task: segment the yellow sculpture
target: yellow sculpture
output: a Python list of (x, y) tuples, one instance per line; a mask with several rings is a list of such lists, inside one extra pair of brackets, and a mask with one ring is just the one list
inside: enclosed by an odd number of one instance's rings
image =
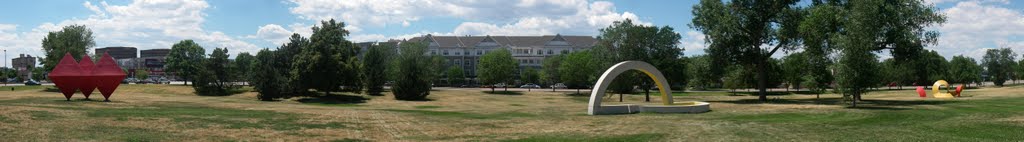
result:
[(950, 86), (945, 80), (939, 80), (935, 82), (932, 87), (933, 93), (933, 97), (938, 98), (952, 98), (955, 97), (951, 94), (946, 92), (940, 92), (940, 88), (944, 86), (947, 87), (947, 91)]

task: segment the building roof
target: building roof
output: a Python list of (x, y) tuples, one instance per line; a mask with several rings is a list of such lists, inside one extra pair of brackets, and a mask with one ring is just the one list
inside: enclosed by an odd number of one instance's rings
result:
[(429, 34), (424, 36), (416, 37), (410, 39), (407, 41), (421, 41), (428, 42), (432, 41), (438, 44), (439, 47), (475, 47), (482, 42), (492, 40), (500, 46), (525, 47), (535, 47), (558, 46), (560, 45), (550, 45), (547, 43), (554, 41), (559, 41), (563, 40), (568, 43), (568, 46), (575, 47), (592, 47), (597, 41), (597, 39), (591, 36), (579, 36), (557, 35), (531, 36), (450, 36), (434, 36)]

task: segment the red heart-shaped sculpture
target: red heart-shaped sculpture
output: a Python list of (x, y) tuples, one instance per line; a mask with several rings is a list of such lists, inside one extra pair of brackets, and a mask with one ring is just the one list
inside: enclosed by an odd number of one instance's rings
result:
[(63, 94), (68, 101), (75, 92), (78, 88), (78, 85), (81, 81), (82, 76), (80, 67), (72, 57), (70, 53), (66, 53), (60, 61), (49, 74), (48, 77), (56, 86)]
[(86, 98), (87, 99), (88, 99), (92, 92), (96, 89), (97, 85), (96, 84), (95, 77), (93, 74), (93, 72), (96, 66), (93, 62), (91, 58), (88, 56), (84, 56), (78, 64), (81, 70), (81, 73), (83, 76), (79, 85), (79, 89)]
[(109, 101), (110, 96), (119, 85), (121, 80), (122, 80), (126, 77), (126, 73), (118, 66), (113, 58), (108, 54), (104, 53), (93, 71), (92, 75), (97, 88), (105, 98), (105, 101)]

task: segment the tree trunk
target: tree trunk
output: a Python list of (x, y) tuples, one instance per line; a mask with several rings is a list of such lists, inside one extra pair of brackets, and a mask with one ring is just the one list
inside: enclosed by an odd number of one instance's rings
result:
[(856, 99), (858, 95), (859, 97), (859, 91), (853, 91), (851, 95), (852, 101), (852, 107), (856, 107), (858, 99)]
[(646, 82), (644, 86), (643, 84), (645, 92), (645, 102), (650, 102), (650, 91), (649, 87), (650, 88), (647, 84)]
[(766, 71), (766, 65), (767, 61), (765, 60), (761, 60), (763, 61), (759, 61), (759, 63), (755, 65), (757, 70), (758, 81), (759, 99), (760, 101), (765, 102), (767, 101), (767, 89), (766, 91), (767, 85), (767, 81), (768, 77)]
[(619, 97), (619, 102), (623, 102), (623, 94), (619, 94), (620, 98)]

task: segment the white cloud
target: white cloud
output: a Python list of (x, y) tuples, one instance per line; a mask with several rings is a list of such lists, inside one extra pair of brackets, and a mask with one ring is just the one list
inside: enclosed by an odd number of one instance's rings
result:
[(680, 47), (684, 48), (684, 55), (687, 56), (691, 56), (705, 54), (704, 49), (708, 48), (705, 42), (705, 35), (702, 33), (695, 31), (691, 30), (682, 35), (682, 37)]
[(374, 41), (381, 42), (390, 40), (394, 39), (395, 40), (405, 40), (429, 34), (433, 35), (444, 36), (452, 36), (457, 34), (451, 33), (447, 33), (429, 32), (423, 31), (421, 32), (401, 35), (391, 36), (387, 36), (380, 34), (354, 34), (350, 36), (349, 40), (355, 42), (370, 42)]
[(596, 35), (598, 29), (606, 27), (614, 21), (632, 19), (638, 23), (651, 26), (651, 23), (640, 21), (639, 17), (629, 12), (617, 12), (613, 3), (604, 1), (591, 2), (584, 0), (559, 0), (555, 1), (535, 0), (493, 1), (454, 1), (420, 0), (415, 1), (399, 0), (358, 0), (344, 1), (322, 0), (290, 0), (295, 6), (290, 9), (292, 13), (306, 20), (316, 21), (333, 18), (337, 20), (343, 19), (352, 32), (354, 41), (379, 38), (384, 35), (360, 34), (361, 30), (366, 27), (388, 27), (393, 24), (407, 27), (424, 18), (435, 17), (455, 18), (467, 21), (462, 23), (446, 34), (457, 35), (538, 35), (557, 34)]
[(1018, 10), (1014, 10), (1002, 7), (998, 4), (986, 4), (989, 2), (975, 1), (965, 1), (958, 3), (953, 7), (944, 10), (941, 12), (947, 16), (947, 22), (937, 28), (942, 34), (939, 39), (938, 45), (929, 48), (937, 51), (948, 58), (957, 55), (963, 55), (979, 59), (984, 55), (986, 49), (1004, 47), (1010, 47), (1018, 53), (1024, 53), (1024, 45), (1012, 40), (1020, 40), (1024, 35), (1024, 18), (1024, 14)]
[(205, 1), (195, 0), (182, 1), (174, 0), (137, 0), (125, 5), (111, 5), (103, 1), (98, 5), (87, 1), (83, 3), (83, 7), (93, 12), (86, 18), (73, 18), (54, 23), (48, 22), (37, 26), (26, 32), (12, 34), (13, 30), (4, 29), (0, 25), (0, 37), (7, 38), (11, 35), (16, 36), (16, 40), (8, 40), (0, 41), (0, 46), (12, 49), (20, 53), (42, 56), (41, 45), (41, 40), (48, 32), (60, 30), (64, 26), (76, 24), (85, 26), (92, 30), (97, 48), (108, 46), (132, 46), (140, 49), (167, 48), (181, 40), (192, 39), (207, 49), (207, 54), (214, 48), (226, 47), (230, 50), (229, 54), (235, 55), (240, 52), (254, 52), (261, 49), (255, 45), (242, 41), (218, 31), (209, 31), (202, 28), (206, 14), (202, 12), (210, 6)]
[(927, 4), (937, 4), (955, 2), (959, 2), (966, 1), (973, 2), (990, 3), (1007, 4), (1011, 1), (1007, 0), (924, 0), (924, 3)]
[(288, 30), (279, 25), (273, 24), (267, 24), (269, 25), (260, 26), (256, 34), (257, 35), (250, 35), (245, 38), (254, 38), (266, 40), (276, 45), (280, 45), (288, 42), (288, 37), (294, 33)]
[(521, 17), (526, 17), (552, 15), (564, 15), (574, 13), (576, 8), (581, 6), (585, 7), (588, 2), (583, 0), (538, 1), (534, 0), (508, 1), (477, 1), (473, 0), (455, 1), (427, 0), (346, 0), (341, 1), (333, 0), (289, 0), (297, 6), (290, 9), (291, 13), (298, 14), (301, 18), (309, 20), (342, 19), (356, 27), (369, 26), (385, 26), (389, 24), (404, 24), (417, 21), (424, 17), (433, 16), (447, 16), (463, 18), (474, 20), (491, 20), (505, 22), (517, 19)]

